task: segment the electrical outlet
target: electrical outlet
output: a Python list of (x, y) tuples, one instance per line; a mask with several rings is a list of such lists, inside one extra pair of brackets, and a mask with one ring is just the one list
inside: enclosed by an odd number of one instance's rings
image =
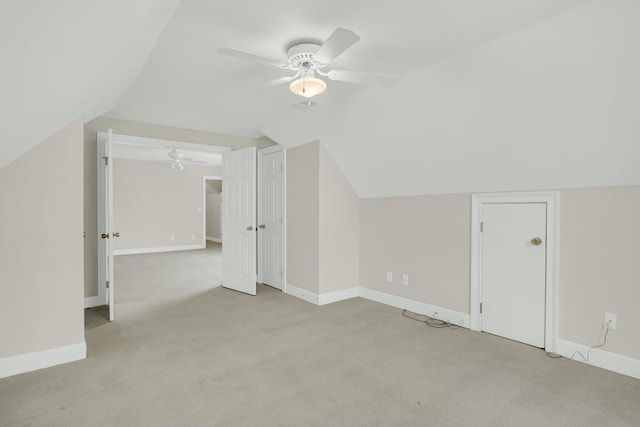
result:
[(175, 241), (175, 236), (171, 235), (170, 237), (170, 241), (173, 242)]
[(617, 328), (617, 314), (613, 313), (606, 313), (605, 311), (604, 316), (604, 325), (606, 328), (608, 324), (609, 329), (614, 330)]
[(408, 274), (402, 274), (402, 284), (405, 285), (409, 285), (409, 278)]
[(392, 272), (388, 271), (387, 270), (386, 277), (387, 282), (392, 282), (393, 280), (393, 276)]

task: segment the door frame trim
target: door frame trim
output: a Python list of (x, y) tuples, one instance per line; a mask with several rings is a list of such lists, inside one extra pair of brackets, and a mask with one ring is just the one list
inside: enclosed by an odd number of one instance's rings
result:
[(470, 330), (481, 331), (481, 320), (480, 309), (482, 282), (482, 236), (480, 230), (480, 226), (482, 215), (482, 208), (484, 204), (508, 203), (547, 203), (547, 233), (545, 318), (545, 350), (549, 352), (555, 352), (559, 335), (559, 303), (558, 294), (559, 272), (559, 252), (560, 196), (559, 192), (514, 192), (510, 193), (483, 193), (471, 195), (471, 247), (470, 288)]
[[(286, 246), (287, 236), (286, 230), (287, 218), (286, 210), (287, 204), (286, 179), (286, 149), (279, 145), (273, 145), (257, 150), (257, 207), (258, 211), (257, 218), (258, 223), (262, 223), (262, 186), (261, 177), (263, 157), (265, 155), (280, 152), (282, 153), (282, 204), (283, 202), (282, 211), (283, 216), (282, 231), (282, 274), (281, 291), (286, 294), (286, 258), (287, 250)], [(257, 277), (258, 283), (262, 283), (262, 253), (261, 248), (262, 246), (261, 235), (258, 231), (257, 248)]]

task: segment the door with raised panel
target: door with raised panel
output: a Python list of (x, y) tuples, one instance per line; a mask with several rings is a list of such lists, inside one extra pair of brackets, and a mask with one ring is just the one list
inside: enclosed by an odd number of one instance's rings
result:
[(545, 347), (545, 320), (547, 211), (547, 203), (484, 203), (482, 207), (482, 265), (481, 300), (481, 330), (541, 348)]
[(257, 271), (256, 260), (256, 149), (252, 148), (226, 152), (222, 154), (223, 174), (222, 184), (224, 197), (223, 214), (224, 231), (222, 235), (223, 267), (223, 286), (228, 288), (256, 296), (256, 275)]
[(284, 185), (283, 178), (283, 155), (281, 147), (269, 148), (259, 151), (259, 176), (260, 180), (259, 197), (259, 228), (258, 232), (259, 244), (259, 269), (261, 282), (278, 289), (282, 289), (283, 271), (283, 189)]

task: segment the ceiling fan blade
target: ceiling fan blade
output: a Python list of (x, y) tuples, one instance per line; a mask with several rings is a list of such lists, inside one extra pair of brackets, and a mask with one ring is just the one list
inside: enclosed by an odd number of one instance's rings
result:
[(235, 57), (261, 63), (283, 69), (287, 69), (288, 64), (284, 63), (281, 61), (263, 57), (242, 51), (236, 49), (230, 48), (221, 48), (217, 50), (219, 54)]
[(375, 86), (384, 86), (391, 87), (396, 85), (399, 81), (399, 77), (391, 75), (343, 70), (332, 70), (327, 74), (328, 78), (332, 80), (356, 83)]
[(338, 27), (321, 46), (313, 56), (314, 60), (323, 64), (328, 64), (334, 60), (347, 49), (357, 42), (360, 38), (355, 32), (339, 27)]
[(276, 86), (282, 84), (288, 83), (294, 80), (299, 74), (299, 73), (293, 76), (287, 76), (272, 80), (268, 82), (266, 82), (255, 87), (269, 87)]
[(268, 87), (272, 87), (291, 82), (299, 76), (301, 72), (299, 72), (292, 76), (286, 76), (279, 78), (266, 82), (251, 86), (241, 91), (241, 93), (246, 93), (254, 90)]

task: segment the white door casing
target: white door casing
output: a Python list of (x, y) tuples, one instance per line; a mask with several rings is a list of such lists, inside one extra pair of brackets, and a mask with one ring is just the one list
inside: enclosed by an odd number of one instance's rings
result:
[(107, 290), (106, 283), (108, 275), (108, 260), (107, 260), (109, 248), (108, 246), (109, 240), (101, 237), (104, 233), (106, 236), (108, 232), (107, 217), (107, 197), (105, 189), (106, 168), (105, 159), (107, 156), (107, 134), (97, 133), (97, 156), (96, 160), (97, 170), (97, 228), (98, 262), (98, 281), (97, 285), (98, 293), (97, 297), (85, 297), (85, 308), (99, 306), (107, 304)]
[(516, 203), (514, 204), (484, 204), (482, 216), (482, 248), (481, 327), (483, 331), (538, 347), (544, 347), (545, 323), (546, 203)]
[(256, 261), (256, 147), (222, 153), (223, 177), (222, 183), (225, 200), (223, 204), (223, 220), (225, 229), (222, 236), (223, 266), (223, 287), (254, 295), (256, 294), (256, 274), (257, 270)]
[(258, 260), (258, 281), (276, 288), (282, 290), (283, 286), (284, 250), (283, 236), (284, 210), (284, 177), (283, 153), (280, 145), (263, 149), (258, 152), (258, 174), (259, 178), (258, 201), (258, 213), (259, 217), (258, 242), (259, 251)]
[(115, 321), (115, 302), (114, 291), (115, 287), (113, 249), (112, 239), (115, 238), (113, 207), (113, 160), (111, 156), (113, 140), (112, 130), (110, 128), (107, 134), (97, 133), (97, 161), (98, 225), (98, 301), (96, 305), (109, 304), (109, 321)]
[[(492, 292), (499, 292), (499, 288), (494, 287), (490, 284), (485, 288), (484, 279), (504, 278), (508, 276), (510, 268), (514, 262), (511, 258), (518, 253), (530, 255), (539, 262), (543, 251), (545, 255), (541, 269), (545, 279), (540, 279), (540, 273), (523, 272), (525, 276), (539, 274), (536, 280), (543, 281), (544, 290), (539, 292), (537, 299), (543, 291), (544, 311), (539, 311), (542, 315), (543, 340), (533, 344), (544, 348), (550, 352), (555, 351), (558, 337), (558, 294), (557, 290), (558, 278), (558, 254), (559, 192), (526, 192), (518, 193), (477, 194), (472, 196), (471, 251), (471, 268), (470, 329), (478, 331), (484, 330), (505, 336), (512, 333), (493, 329), (496, 323), (503, 323), (505, 319), (491, 318), (496, 312), (486, 314), (491, 308), (485, 306), (484, 296), (492, 297)], [(519, 227), (515, 222), (505, 225), (503, 230), (490, 224), (482, 225), (488, 234), (492, 226), (496, 235), (487, 235), (484, 243), (485, 236), (481, 231), (481, 225), (485, 217), (491, 222), (498, 219), (495, 215), (506, 215), (507, 211), (501, 213), (495, 205), (513, 205), (515, 204), (537, 204), (539, 210), (537, 214), (538, 228), (523, 231), (527, 234), (526, 242), (523, 237), (514, 237), (512, 232), (508, 231), (509, 227)], [(497, 254), (492, 247), (501, 244), (508, 244), (509, 240), (516, 240), (519, 247), (513, 254)], [(484, 271), (485, 263), (495, 257), (505, 269), (499, 270), (500, 266), (490, 267), (490, 271)], [(541, 233), (541, 223), (546, 224), (546, 238), (541, 236), (528, 235), (532, 233)], [(511, 210), (516, 218), (525, 214), (516, 207)], [(543, 242), (538, 246), (532, 244), (531, 239), (539, 236)], [(511, 310), (512, 316), (517, 302), (500, 314), (504, 316)], [(521, 312), (515, 319), (521, 319), (531, 316)], [(523, 303), (530, 308), (540, 303)], [(480, 302), (483, 303), (483, 314), (480, 313)], [(521, 337), (509, 337), (523, 342)], [(484, 253), (485, 246), (483, 243), (487, 244), (486, 249), (490, 252)], [(490, 258), (483, 261), (485, 255)], [(535, 261), (529, 260), (533, 266)], [(490, 293), (485, 296), (485, 290)], [(495, 303), (495, 298), (490, 305)]]

